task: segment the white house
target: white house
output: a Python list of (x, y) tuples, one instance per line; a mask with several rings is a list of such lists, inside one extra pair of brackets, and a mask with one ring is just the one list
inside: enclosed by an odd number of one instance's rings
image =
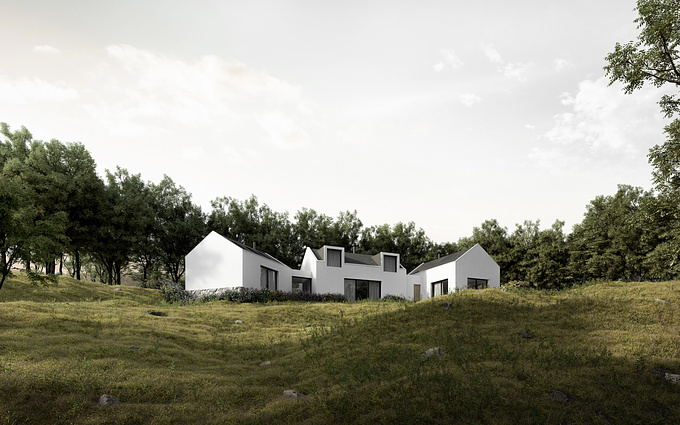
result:
[(343, 247), (325, 246), (318, 249), (306, 248), (300, 270), (293, 269), (266, 253), (211, 232), (186, 257), (185, 290), (197, 290), (245, 287), (287, 291), (299, 290), (316, 293), (342, 293), (351, 301), (363, 299), (380, 299), (387, 295), (395, 295), (417, 300), (445, 294), (456, 289), (496, 287), (500, 286), (500, 269), (493, 259), (479, 245), (421, 265), (408, 274), (401, 264), (399, 254), (383, 252), (373, 255), (349, 253)]
[(413, 288), (412, 295), (414, 299), (423, 299), (441, 295), (458, 290), (467, 289), (479, 289), (500, 287), (500, 267), (478, 243), (472, 247), (420, 265), (413, 270), (408, 276), (409, 284)]
[(200, 242), (185, 258), (185, 290), (216, 289), (242, 287), (258, 288), (262, 287), (274, 290), (291, 291), (292, 287), (293, 275), (310, 278), (299, 271), (295, 271), (269, 254), (261, 252), (256, 249), (224, 237), (213, 231)]
[(343, 247), (324, 246), (317, 250), (306, 248), (301, 267), (302, 272), (308, 272), (312, 279), (312, 292), (321, 293), (343, 293), (351, 301), (363, 299), (379, 299), (387, 295), (394, 295), (405, 296), (407, 289), (407, 277), (406, 270), (400, 263), (400, 254), (382, 252), (374, 255), (348, 253)]

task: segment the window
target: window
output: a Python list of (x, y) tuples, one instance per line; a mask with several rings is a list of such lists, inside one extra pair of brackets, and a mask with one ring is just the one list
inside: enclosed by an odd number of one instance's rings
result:
[(329, 249), (328, 247), (326, 252), (327, 258), (327, 266), (332, 267), (341, 267), (342, 261), (341, 263), (341, 259), (342, 251), (337, 249)]
[(311, 278), (297, 277), (292, 277), (292, 292), (298, 292), (300, 291), (305, 292), (311, 292)]
[(469, 278), (467, 279), (468, 285), (468, 289), (484, 289), (488, 287), (488, 279)]
[(383, 263), (384, 271), (387, 272), (397, 272), (397, 257), (393, 255), (384, 255), (383, 258)]
[(432, 296), (434, 297), (447, 294), (448, 292), (448, 279), (445, 279), (440, 281), (434, 282), (430, 285), (432, 285)]
[(344, 283), (345, 287), (345, 297), (351, 301), (357, 301), (363, 299), (379, 300), (381, 297), (381, 282), (377, 281), (360, 280), (350, 279), (345, 279)]
[(278, 272), (263, 266), (261, 266), (261, 278), (260, 282), (261, 288), (265, 289), (274, 290), (278, 289)]

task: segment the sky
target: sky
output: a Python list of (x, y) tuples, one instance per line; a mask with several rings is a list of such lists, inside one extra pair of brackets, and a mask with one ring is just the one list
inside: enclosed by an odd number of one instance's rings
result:
[(95, 159), (100, 175), (119, 166), (156, 184), (166, 175), (185, 188), (207, 213), (213, 199), (226, 196), (243, 200), (253, 195), (276, 211), (289, 212), (291, 221), (304, 206), (335, 218), (342, 211), (356, 211), (364, 226), (413, 222), (435, 242), (455, 242), (489, 219), (495, 219), (510, 232), (526, 220), (540, 220), (543, 229), (562, 219), (567, 233), (582, 220), (587, 204), (598, 195), (614, 195), (619, 183), (651, 189), (651, 168), (646, 159), (650, 147), (663, 142), (665, 121), (659, 111), (660, 89), (649, 87), (625, 96), (619, 83), (610, 86), (602, 67), (615, 45), (636, 39), (635, 0), (586, 0), (363, 1), (189, 1), (0, 0), (0, 120), (15, 130), (25, 125), (37, 140), (83, 143)]

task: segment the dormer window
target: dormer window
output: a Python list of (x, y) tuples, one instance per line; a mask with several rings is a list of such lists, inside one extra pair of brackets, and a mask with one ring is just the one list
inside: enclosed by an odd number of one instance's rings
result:
[(342, 265), (341, 255), (342, 257), (342, 251), (337, 249), (333, 249), (327, 248), (326, 252), (327, 262), (327, 266), (330, 267), (341, 267)]
[(397, 256), (391, 255), (384, 255), (383, 258), (383, 268), (385, 272), (397, 272)]

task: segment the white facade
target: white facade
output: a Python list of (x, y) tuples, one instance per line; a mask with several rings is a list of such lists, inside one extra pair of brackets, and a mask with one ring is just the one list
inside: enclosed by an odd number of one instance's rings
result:
[(471, 248), (420, 265), (409, 274), (409, 285), (411, 289), (410, 298), (414, 298), (419, 289), (414, 286), (419, 285), (420, 298), (424, 299), (443, 294), (442, 292), (445, 285), (447, 294), (455, 291), (477, 286), (482, 287), (495, 288), (500, 287), (500, 267), (478, 243)]
[(216, 289), (242, 287), (258, 288), (262, 286), (263, 269), (273, 271), (270, 275), (275, 275), (277, 289), (284, 291), (291, 291), (293, 270), (289, 267), (269, 255), (226, 238), (213, 231), (196, 246), (185, 258), (186, 265), (185, 290), (192, 290)]
[(292, 291), (294, 280), (296, 289), (305, 290), (315, 293), (341, 293), (351, 300), (366, 298), (379, 299), (391, 294), (409, 299), (424, 299), (472, 287), (491, 288), (500, 287), (500, 268), (479, 244), (469, 249), (420, 265), (408, 275), (401, 264), (399, 254), (382, 252), (372, 256), (345, 252), (343, 247), (325, 246), (317, 250), (306, 248), (300, 270), (292, 269), (270, 255), (212, 232), (186, 256), (186, 290), (220, 289), (241, 287), (277, 289), (283, 291)]
[[(341, 247), (325, 246), (318, 250), (306, 248), (301, 267), (301, 271), (309, 273), (312, 278), (312, 292), (319, 293), (344, 293), (349, 299), (356, 298), (356, 291), (353, 298), (351, 288), (345, 288), (353, 281), (360, 281), (379, 282), (379, 299), (387, 295), (395, 295), (407, 297), (408, 287), (406, 270), (401, 266), (399, 254), (382, 252), (373, 256), (348, 253)], [(339, 265), (329, 265), (329, 251), (340, 251), (340, 260)], [(386, 271), (386, 265), (388, 261), (394, 261), (395, 271)], [(378, 291), (378, 285), (372, 284), (374, 290)], [(385, 260), (389, 256), (394, 260)]]

